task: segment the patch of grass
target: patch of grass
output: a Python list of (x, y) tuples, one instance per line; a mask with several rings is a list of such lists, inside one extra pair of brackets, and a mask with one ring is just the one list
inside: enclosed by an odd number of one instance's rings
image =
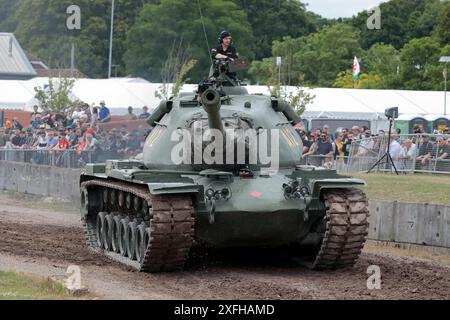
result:
[(404, 175), (397, 176), (390, 174), (352, 174), (352, 177), (363, 179), (368, 183), (368, 188), (364, 189), (370, 199), (377, 200), (394, 200), (406, 202), (438, 204), (450, 205), (450, 175), (428, 175), (424, 174)]
[(13, 272), (8, 272), (0, 271), (0, 300), (62, 300), (71, 299), (71, 297), (66, 294), (63, 286), (47, 280), (47, 279), (32, 275), (26, 275)]
[(39, 208), (48, 210), (53, 211), (72, 213), (79, 214), (79, 204), (71, 201), (64, 201), (60, 199), (54, 199), (52, 198), (20, 193), (9, 191), (4, 191), (4, 193), (7, 197), (15, 202), (20, 203), (21, 206), (28, 208)]
[(366, 243), (363, 251), (369, 253), (387, 253), (392, 254), (397, 256), (410, 257), (425, 259), (435, 261), (446, 264), (450, 266), (450, 257), (448, 254), (437, 252), (433, 252), (425, 251), (417, 249), (408, 249), (398, 248), (387, 246), (381, 246), (376, 244), (370, 243)]

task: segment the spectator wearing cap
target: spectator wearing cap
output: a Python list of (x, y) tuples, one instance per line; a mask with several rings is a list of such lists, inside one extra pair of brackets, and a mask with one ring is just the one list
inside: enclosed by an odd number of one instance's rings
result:
[(142, 109), (143, 113), (139, 116), (139, 119), (144, 120), (148, 119), (151, 115), (148, 111), (149, 110), (147, 106), (144, 106)]
[(101, 101), (100, 104), (101, 108), (100, 108), (98, 116), (100, 124), (101, 123), (107, 123), (111, 121), (111, 116), (110, 111), (106, 106), (106, 105), (105, 101)]
[(131, 106), (128, 107), (128, 112), (126, 116), (126, 120), (129, 121), (133, 121), (138, 119), (138, 117), (134, 114), (133, 109), (133, 107)]

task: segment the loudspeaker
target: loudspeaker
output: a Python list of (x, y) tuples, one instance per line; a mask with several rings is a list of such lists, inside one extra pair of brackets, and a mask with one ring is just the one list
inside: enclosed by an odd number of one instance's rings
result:
[(394, 108), (389, 108), (385, 110), (385, 115), (387, 118), (396, 119), (399, 117), (399, 108), (397, 107), (392, 107)]

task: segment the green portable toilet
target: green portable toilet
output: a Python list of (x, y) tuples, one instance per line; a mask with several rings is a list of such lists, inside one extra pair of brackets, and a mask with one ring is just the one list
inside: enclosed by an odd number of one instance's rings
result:
[(438, 116), (432, 123), (432, 130), (437, 130), (442, 133), (445, 129), (445, 128), (450, 127), (450, 116)]
[(395, 120), (395, 122), (394, 129), (400, 129), (401, 130), (401, 134), (413, 134), (414, 132), (414, 126), (417, 125), (426, 133), (430, 133), (430, 127), (429, 123), (426, 118), (422, 115), (412, 114), (403, 114), (399, 116), (399, 118)]

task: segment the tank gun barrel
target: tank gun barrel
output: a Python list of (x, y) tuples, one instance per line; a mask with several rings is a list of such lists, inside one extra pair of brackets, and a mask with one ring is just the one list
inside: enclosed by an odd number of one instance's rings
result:
[(209, 89), (202, 93), (201, 97), (201, 101), (202, 105), (208, 116), (209, 128), (219, 130), (223, 133), (224, 131), (223, 125), (220, 112), (221, 104), (221, 100), (220, 95), (218, 91), (211, 89)]

